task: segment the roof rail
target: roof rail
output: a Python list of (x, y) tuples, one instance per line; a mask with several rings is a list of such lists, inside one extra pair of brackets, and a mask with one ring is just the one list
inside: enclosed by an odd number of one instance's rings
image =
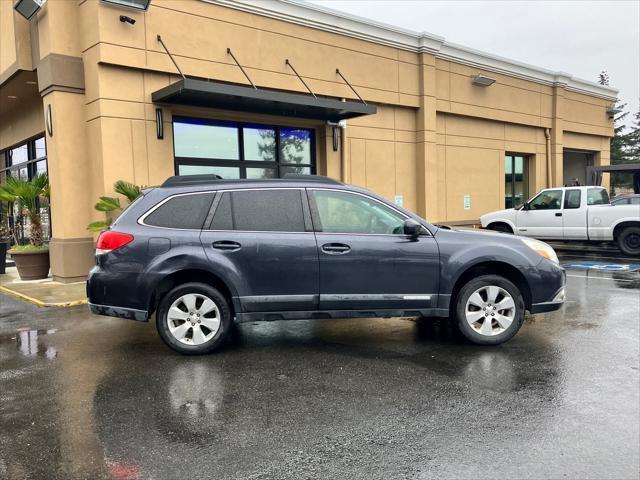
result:
[(326, 176), (291, 173), (286, 173), (283, 178), (285, 179), (298, 180), (302, 182), (314, 182), (332, 184), (339, 185), (343, 185), (343, 183), (332, 178)]
[(161, 186), (163, 187), (185, 185), (213, 182), (224, 178), (216, 174), (199, 174), (197, 175), (173, 176), (168, 178)]

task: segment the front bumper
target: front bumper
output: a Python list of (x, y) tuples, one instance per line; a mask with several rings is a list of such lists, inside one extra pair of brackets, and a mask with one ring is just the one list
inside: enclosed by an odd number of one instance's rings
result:
[(530, 313), (533, 314), (549, 312), (554, 311), (560, 309), (565, 302), (566, 298), (566, 288), (564, 284), (555, 294), (551, 301), (537, 303), (532, 305), (530, 309)]
[(128, 319), (145, 322), (149, 320), (149, 315), (147, 311), (121, 307), (101, 305), (89, 303), (89, 308), (93, 314)]

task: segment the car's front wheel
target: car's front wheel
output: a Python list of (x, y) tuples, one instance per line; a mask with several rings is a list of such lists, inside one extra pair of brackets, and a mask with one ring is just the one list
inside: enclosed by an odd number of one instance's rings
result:
[(457, 296), (455, 307), (455, 321), (458, 328), (465, 338), (476, 344), (489, 345), (495, 345), (508, 341), (517, 333), (523, 322), (525, 309), (522, 294), (514, 284), (505, 278), (497, 275), (484, 275), (471, 280), (462, 287)]
[(226, 298), (217, 290), (205, 284), (193, 282), (177, 286), (167, 294), (160, 302), (156, 318), (156, 326), (161, 338), (169, 347), (182, 354), (189, 355), (198, 355), (212, 352), (221, 346), (231, 330), (231, 312)]

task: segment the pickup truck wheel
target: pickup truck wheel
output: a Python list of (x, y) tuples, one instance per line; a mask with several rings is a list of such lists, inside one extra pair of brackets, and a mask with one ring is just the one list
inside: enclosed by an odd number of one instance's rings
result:
[(461, 333), (469, 340), (474, 343), (484, 345), (496, 345), (508, 341), (519, 331), (524, 319), (524, 305), (523, 298), (518, 288), (511, 282), (505, 278), (497, 275), (484, 275), (471, 280), (463, 286), (457, 297), (455, 306), (456, 324)]
[(220, 347), (224, 342), (231, 330), (231, 313), (226, 298), (217, 290), (205, 284), (199, 283), (188, 283), (178, 286), (172, 290), (161, 300), (156, 319), (156, 326), (162, 340), (171, 348), (184, 355), (197, 355), (209, 353)]
[(487, 228), (494, 231), (506, 233), (513, 234), (513, 231), (510, 226), (507, 225), (502, 223), (497, 223), (499, 224), (493, 224), (488, 226)]
[(638, 256), (640, 255), (640, 227), (630, 226), (631, 227), (626, 227), (618, 234), (617, 241), (618, 246), (621, 251), (627, 255)]

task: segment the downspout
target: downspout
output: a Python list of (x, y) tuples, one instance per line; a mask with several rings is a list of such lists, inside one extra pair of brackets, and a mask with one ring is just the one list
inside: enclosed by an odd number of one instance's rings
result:
[(546, 152), (547, 174), (547, 188), (552, 188), (552, 169), (551, 152), (550, 133), (550, 129), (546, 127), (545, 132), (546, 144)]

